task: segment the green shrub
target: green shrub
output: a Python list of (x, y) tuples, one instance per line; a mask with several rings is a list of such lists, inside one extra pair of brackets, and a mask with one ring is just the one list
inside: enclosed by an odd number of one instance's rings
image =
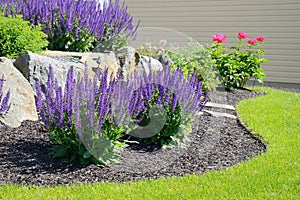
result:
[(20, 15), (15, 18), (0, 16), (0, 56), (4, 56), (10, 58), (14, 58), (22, 54), (27, 51), (38, 52), (40, 51), (48, 45), (46, 38), (46, 34), (44, 34), (39, 26), (34, 26), (27, 22), (22, 19)]
[(217, 75), (218, 75), (218, 70), (214, 67), (210, 52), (206, 50), (203, 46), (196, 42), (190, 42), (183, 46), (177, 46), (167, 45), (167, 40), (161, 40), (158, 45), (154, 45), (149, 42), (144, 43), (137, 49), (140, 54), (146, 56), (155, 57), (158, 55), (166, 54), (169, 59), (173, 62), (168, 65), (174, 70), (180, 68), (185, 76), (186, 78), (190, 72), (191, 75), (195, 69), (198, 79), (204, 83), (204, 90), (214, 90), (219, 82)]
[(263, 83), (263, 79), (267, 76), (262, 68), (261, 69), (261, 64), (270, 60), (260, 57), (264, 55), (264, 50), (262, 47), (264, 40), (264, 36), (259, 36), (255, 39), (249, 39), (247, 42), (247, 47), (244, 47), (245, 42), (244, 42), (247, 37), (246, 33), (242, 32), (238, 32), (238, 37), (239, 41), (238, 44), (229, 48), (224, 47), (223, 44), (227, 37), (223, 34), (216, 34), (212, 37), (214, 42), (206, 49), (211, 52), (211, 55), (215, 65), (218, 69), (221, 76), (222, 83), (227, 90), (231, 90), (234, 88), (242, 88), (250, 78), (255, 78), (259, 83)]
[(167, 51), (167, 56), (174, 62), (170, 66), (174, 69), (180, 68), (185, 76), (186, 78), (190, 72), (191, 75), (195, 69), (198, 79), (204, 83), (204, 90), (214, 90), (219, 82), (217, 75), (218, 75), (218, 70), (214, 66), (213, 62), (211, 58), (210, 52), (206, 50), (203, 46), (196, 42), (190, 42), (184, 46), (175, 48), (170, 48), (172, 49)]

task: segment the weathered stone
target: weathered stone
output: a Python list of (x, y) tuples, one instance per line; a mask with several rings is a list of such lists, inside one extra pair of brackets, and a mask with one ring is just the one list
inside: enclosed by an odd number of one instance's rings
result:
[(173, 61), (165, 54), (161, 55), (157, 55), (153, 56), (153, 58), (157, 59), (162, 65), (173, 64)]
[(100, 70), (100, 74), (104, 72), (104, 70), (108, 69), (109, 78), (110, 77), (111, 77), (115, 78), (117, 75), (119, 68), (120, 68), (117, 61), (116, 56), (114, 52), (106, 52), (102, 53), (89, 53), (85, 55), (83, 55), (80, 61), (81, 62), (86, 65), (93, 68), (94, 71), (99, 70)]
[(122, 79), (126, 79), (127, 76), (134, 73), (140, 60), (140, 56), (138, 52), (132, 47), (128, 46), (130, 47), (124, 47), (115, 52), (116, 53), (116, 57), (118, 61), (118, 63), (120, 67), (120, 78)]
[(5, 95), (8, 90), (10, 91), (10, 101), (11, 106), (9, 112), (3, 116), (0, 117), (0, 121), (7, 126), (14, 128), (20, 126), (22, 122), (26, 120), (30, 120), (34, 121), (38, 120), (38, 117), (36, 109), (34, 96), (34, 92), (32, 88), (29, 83), (21, 73), (14, 67), (12, 62), (8, 59), (2, 57), (0, 60), (0, 76), (4, 75), (5, 82), (4, 83), (3, 92)]
[(231, 110), (235, 110), (234, 106), (225, 104), (220, 104), (211, 102), (207, 102), (205, 106), (208, 107), (218, 108)]
[(150, 67), (151, 65), (151, 70), (154, 71), (162, 71), (163, 69), (163, 65), (156, 59), (146, 56), (142, 56), (141, 55), (140, 60), (137, 67), (137, 71), (140, 73), (144, 73), (144, 72), (148, 75), (150, 71)]
[(44, 51), (43, 54), (43, 55), (48, 56), (68, 56), (81, 57), (87, 54), (88, 53), (80, 52), (72, 52), (58, 51), (54, 51), (46, 50), (48, 51)]
[(54, 78), (58, 80), (58, 85), (64, 88), (65, 82), (66, 82), (67, 72), (71, 67), (73, 67), (76, 74), (80, 71), (84, 70), (85, 66), (85, 65), (81, 63), (67, 62), (59, 61), (55, 59), (49, 57), (36, 54), (34, 53), (28, 52), (17, 58), (15, 62), (13, 63), (14, 65), (24, 76), (27, 79), (34, 90), (35, 92), (35, 88), (34, 86), (36, 81), (39, 81), (41, 85), (45, 85), (48, 79), (49, 71), (50, 64), (53, 68), (54, 74)]
[(210, 114), (215, 117), (224, 117), (233, 119), (237, 119), (237, 116), (226, 113), (211, 111), (208, 110), (204, 110), (202, 111)]

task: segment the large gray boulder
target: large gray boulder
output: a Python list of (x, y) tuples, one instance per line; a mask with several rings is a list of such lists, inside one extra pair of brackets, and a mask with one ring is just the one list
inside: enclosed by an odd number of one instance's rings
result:
[(34, 92), (28, 81), (26, 79), (14, 66), (12, 62), (8, 58), (0, 57), (0, 76), (4, 75), (5, 83), (4, 81), (3, 94), (5, 94), (9, 89), (10, 93), (10, 101), (11, 106), (9, 112), (3, 116), (0, 116), (0, 122), (5, 125), (14, 128), (20, 126), (22, 122), (26, 120), (30, 120), (34, 121), (38, 120), (38, 117), (36, 109), (34, 96)]
[(80, 62), (92, 68), (95, 72), (98, 70), (99, 70), (101, 74), (107, 69), (108, 71), (109, 77), (115, 78), (120, 68), (120, 67), (116, 58), (116, 56), (114, 52), (110, 51), (109, 52), (99, 53), (88, 53), (84, 55), (81, 57)]
[(128, 46), (129, 47), (124, 47), (120, 49), (115, 52), (118, 63), (120, 67), (120, 78), (126, 80), (126, 77), (129, 75), (133, 74), (137, 67), (140, 60), (140, 56), (138, 52), (132, 47)]
[(72, 66), (76, 74), (79, 72), (84, 70), (85, 66), (83, 63), (78, 63), (66, 61), (66, 62), (49, 57), (37, 54), (30, 52), (26, 52), (15, 60), (14, 65), (24, 76), (27, 79), (35, 92), (35, 81), (39, 81), (42, 86), (46, 84), (49, 74), (49, 66), (52, 65), (54, 73), (54, 78), (58, 80), (58, 85), (64, 88), (65, 82), (66, 82), (67, 72)]
[(155, 71), (161, 71), (163, 70), (163, 66), (160, 61), (151, 57), (145, 56), (141, 56), (136, 70), (140, 73), (146, 73), (148, 75), (150, 72), (150, 70)]

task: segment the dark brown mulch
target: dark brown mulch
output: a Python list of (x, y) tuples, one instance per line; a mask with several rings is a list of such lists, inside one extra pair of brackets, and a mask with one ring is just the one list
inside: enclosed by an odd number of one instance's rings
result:
[[(49, 143), (46, 130), (41, 122), (26, 121), (18, 128), (4, 128), (0, 129), (0, 183), (7, 183), (41, 185), (51, 185), (81, 183), (87, 183), (105, 181), (110, 181), (121, 182), (151, 178), (152, 179), (171, 176), (181, 176), (185, 174), (201, 174), (213, 170), (219, 170), (247, 160), (267, 150), (266, 145), (249, 132), (236, 120), (230, 119), (218, 118), (205, 114), (196, 117), (190, 137), (190, 141), (186, 143), (186, 148), (156, 149), (149, 146), (134, 145), (126, 148), (122, 156), (122, 163), (101, 168), (94, 165), (83, 166), (77, 163), (63, 163), (58, 160), (53, 160), (48, 154)], [(240, 100), (253, 97), (260, 94), (246, 90), (234, 90), (231, 92), (215, 92), (211, 93), (211, 101), (219, 103), (226, 103), (234, 106)]]

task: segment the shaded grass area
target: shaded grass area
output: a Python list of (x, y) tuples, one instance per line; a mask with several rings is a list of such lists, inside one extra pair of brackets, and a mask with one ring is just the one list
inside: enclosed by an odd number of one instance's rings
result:
[(246, 162), (224, 170), (211, 172), (204, 175), (189, 175), (182, 177), (178, 177), (155, 180), (148, 180), (136, 182), (120, 184), (113, 183), (83, 184), (68, 186), (44, 187), (28, 187), (5, 184), (0, 187), (0, 199), (103, 199), (214, 199), (300, 199), (300, 93), (285, 92), (268, 88), (255, 88), (255, 90), (267, 92), (268, 95), (249, 100), (242, 101), (238, 106), (238, 110), (243, 122), (247, 124), (254, 132), (262, 136), (268, 144), (268, 148), (267, 152)]

